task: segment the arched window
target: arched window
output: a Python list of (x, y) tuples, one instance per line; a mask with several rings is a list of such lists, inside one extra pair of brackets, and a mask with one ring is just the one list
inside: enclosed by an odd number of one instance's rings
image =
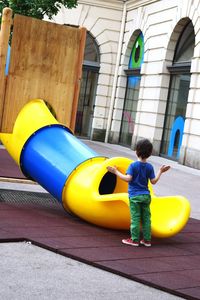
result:
[(190, 83), (190, 74), (191, 60), (193, 56), (194, 47), (195, 43), (195, 39), (194, 30), (192, 22), (189, 22), (185, 27), (182, 32), (179, 38), (176, 48), (173, 63), (171, 67), (167, 67), (170, 73), (170, 87), (168, 97), (167, 107), (166, 109), (164, 127), (160, 154), (174, 160), (178, 160), (180, 154), (180, 150), (182, 142), (183, 133), (186, 110)]
[(144, 48), (144, 40), (141, 32), (137, 37), (133, 46), (129, 61), (128, 70), (125, 70), (127, 77), (127, 82), (126, 91), (123, 110), (122, 117), (119, 139), (119, 143), (127, 146), (131, 146), (132, 138), (134, 132), (135, 120), (137, 109), (139, 90), (141, 77), (140, 73), (140, 69), (143, 62)]
[(76, 119), (75, 134), (79, 136), (90, 138), (91, 132), (93, 115), (94, 105), (94, 99), (95, 101), (97, 83), (99, 68), (100, 68), (98, 47), (93, 37), (88, 33), (87, 34), (86, 39), (86, 43), (84, 55), (83, 69), (82, 74), (82, 78), (78, 106)]

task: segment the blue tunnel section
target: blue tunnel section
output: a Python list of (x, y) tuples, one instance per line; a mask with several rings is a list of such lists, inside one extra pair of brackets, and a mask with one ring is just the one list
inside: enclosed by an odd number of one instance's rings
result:
[(67, 127), (57, 124), (42, 127), (29, 137), (22, 150), (20, 157), (20, 167), (25, 176), (37, 182), (42, 186), (57, 199), (62, 203), (62, 194), (63, 188), (67, 179), (73, 170), (80, 164), (87, 160), (95, 157), (99, 157), (99, 155), (88, 147), (75, 137)]

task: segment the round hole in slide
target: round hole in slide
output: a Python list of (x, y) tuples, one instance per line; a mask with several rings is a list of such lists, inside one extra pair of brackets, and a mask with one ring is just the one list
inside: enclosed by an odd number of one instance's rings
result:
[(112, 194), (114, 191), (116, 185), (116, 181), (117, 181), (116, 175), (109, 172), (107, 172), (103, 177), (100, 183), (99, 188), (99, 194), (101, 195), (108, 194)]

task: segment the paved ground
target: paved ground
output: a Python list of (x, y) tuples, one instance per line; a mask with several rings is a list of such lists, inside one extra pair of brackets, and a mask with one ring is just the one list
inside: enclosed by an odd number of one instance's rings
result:
[(181, 298), (160, 291), (105, 271), (101, 270), (52, 252), (33, 245), (29, 243), (15, 243), (9, 244), (5, 243), (0, 245), (1, 268), (0, 271), (1, 276), (0, 287), (0, 299), (5, 300), (58, 300), (103, 300), (121, 300), (125, 299), (129, 300), (146, 299), (153, 300), (157, 299), (162, 300), (177, 300)]
[[(143, 285), (116, 275), (96, 269), (92, 267), (26, 243), (19, 243), (15, 244), (0, 244), (0, 254), (4, 259), (1, 260), (1, 266), (0, 271), (2, 279), (0, 285), (0, 299), (7, 299), (78, 299), (107, 299), (121, 299), (125, 297), (128, 299), (154, 299), (157, 297), (160, 299), (178, 299), (177, 297)], [(155, 189), (156, 194), (161, 195), (169, 195), (180, 194), (187, 197), (191, 203), (192, 210), (191, 216), (200, 220), (200, 208), (199, 204), (200, 196), (197, 192), (197, 188), (199, 181), (200, 171), (185, 167), (173, 162), (157, 157), (151, 157), (150, 161), (153, 163), (156, 169), (163, 163), (169, 163), (172, 167), (169, 173), (165, 174)], [(135, 159), (134, 151), (120, 146), (100, 143), (89, 141), (83, 141), (98, 153), (109, 157), (116, 156), (125, 156)], [(40, 192), (45, 192), (42, 188), (36, 185), (13, 183), (5, 181), (0, 181), (0, 188), (19, 190), (32, 190)], [(189, 298), (192, 299), (200, 299), (198, 298)]]

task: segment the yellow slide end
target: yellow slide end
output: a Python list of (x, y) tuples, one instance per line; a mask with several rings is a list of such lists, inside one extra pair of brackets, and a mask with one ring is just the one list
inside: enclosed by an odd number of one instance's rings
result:
[[(132, 161), (130, 159), (121, 157), (116, 157), (109, 159), (97, 157), (89, 160), (82, 164), (72, 172), (65, 185), (62, 196), (64, 208), (83, 219), (99, 226), (114, 229), (130, 229), (130, 220), (129, 201), (127, 192), (128, 184), (106, 170), (108, 165), (116, 165), (121, 172), (125, 173), (129, 165)], [(181, 231), (187, 222), (190, 214), (190, 204), (186, 198), (179, 196), (156, 197), (153, 192), (152, 186), (150, 185), (152, 200), (151, 204), (152, 222), (152, 235), (156, 237), (170, 237)]]
[(129, 228), (130, 220), (130, 215), (128, 205), (127, 183), (120, 180), (113, 174), (107, 171), (106, 167), (111, 164), (115, 164), (123, 171), (130, 162), (130, 160), (126, 158), (115, 158), (109, 159), (100, 157), (96, 157), (82, 163), (79, 167), (74, 170), (68, 179), (64, 188), (62, 197), (63, 201), (63, 205), (65, 209), (71, 211), (72, 213), (89, 222), (97, 225), (103, 227), (115, 229), (125, 229)]

